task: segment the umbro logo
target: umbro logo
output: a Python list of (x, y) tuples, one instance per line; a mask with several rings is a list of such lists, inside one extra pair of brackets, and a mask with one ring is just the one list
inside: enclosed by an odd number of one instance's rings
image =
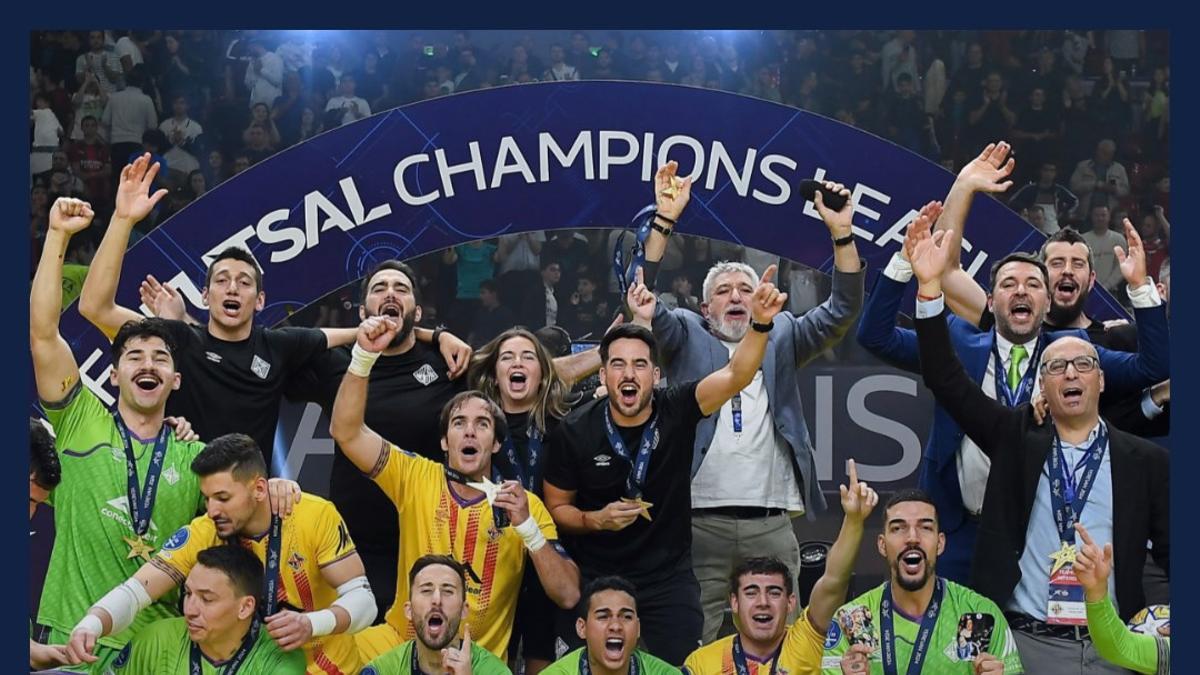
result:
[(222, 363), (222, 356), (210, 351), (205, 352), (206, 359), (214, 363)]
[(601, 454), (594, 457), (595, 465), (598, 467), (606, 467), (610, 466), (611, 460), (611, 456), (605, 454)]

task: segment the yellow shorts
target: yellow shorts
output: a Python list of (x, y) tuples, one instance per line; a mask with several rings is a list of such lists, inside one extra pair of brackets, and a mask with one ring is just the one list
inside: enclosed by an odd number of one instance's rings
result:
[(354, 634), (355, 643), (360, 655), (361, 661), (364, 665), (381, 655), (399, 646), (404, 642), (394, 627), (389, 624), (385, 623), (380, 625), (373, 626)]

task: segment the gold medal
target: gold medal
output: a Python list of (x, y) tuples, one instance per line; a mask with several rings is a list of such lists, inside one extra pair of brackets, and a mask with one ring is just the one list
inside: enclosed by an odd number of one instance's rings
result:
[(500, 489), (500, 485), (494, 483), (485, 475), (481, 482), (467, 482), (466, 484), (470, 487), (478, 490), (484, 493), (489, 506), (493, 506)]
[(141, 557), (144, 561), (149, 562), (154, 549), (140, 536), (134, 537), (123, 537), (124, 542), (128, 545), (130, 549), (126, 559), (131, 559)]
[(1050, 574), (1052, 575), (1068, 564), (1073, 566), (1076, 559), (1076, 547), (1063, 541), (1061, 549), (1050, 554), (1050, 558), (1054, 561)]
[(661, 195), (674, 199), (683, 184), (683, 180), (675, 176), (671, 176), (669, 185), (660, 191)]
[(641, 510), (640, 517), (642, 517), (649, 521), (653, 520), (652, 519), (649, 513), (649, 509), (654, 505), (646, 501), (639, 497), (635, 498), (622, 498), (622, 501), (640, 506)]

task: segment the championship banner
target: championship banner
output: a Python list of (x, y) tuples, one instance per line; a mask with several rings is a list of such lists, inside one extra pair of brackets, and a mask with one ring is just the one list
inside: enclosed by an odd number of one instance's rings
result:
[[(831, 119), (767, 101), (719, 91), (651, 83), (588, 81), (508, 86), (437, 98), (387, 111), (331, 131), (275, 155), (212, 190), (139, 241), (126, 255), (116, 302), (137, 308), (138, 286), (148, 273), (174, 285), (184, 296), (194, 317), (206, 318), (200, 291), (210, 256), (230, 245), (249, 247), (263, 267), (267, 303), (258, 321), (269, 326), (360, 276), (381, 259), (413, 257), (473, 240), (526, 231), (627, 226), (633, 215), (652, 201), (652, 179), (658, 165), (677, 159), (681, 176), (693, 176), (692, 200), (677, 230), (769, 251), (828, 273), (833, 262), (829, 236), (814, 207), (800, 196), (796, 186), (806, 178), (839, 180), (852, 188), (859, 251), (869, 266), (868, 287), (902, 242), (904, 230), (924, 202), (945, 197), (954, 177), (940, 166), (884, 140)], [(985, 285), (991, 263), (1014, 250), (1035, 250), (1045, 237), (992, 198), (976, 198), (966, 229), (962, 264)], [(107, 342), (72, 306), (62, 315), (61, 330), (77, 357), (84, 383), (110, 405), (114, 402)], [(1087, 310), (1100, 319), (1125, 317), (1116, 302), (1097, 287)]]

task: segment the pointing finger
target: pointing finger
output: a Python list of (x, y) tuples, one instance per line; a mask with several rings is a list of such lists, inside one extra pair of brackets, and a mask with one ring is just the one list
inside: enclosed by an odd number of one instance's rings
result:
[(847, 462), (847, 469), (849, 477), (851, 489), (858, 484), (858, 477), (856, 465), (854, 459), (849, 459)]
[(763, 284), (770, 283), (772, 280), (777, 270), (777, 265), (772, 263), (766, 270), (763, 274), (760, 279), (760, 285)]

